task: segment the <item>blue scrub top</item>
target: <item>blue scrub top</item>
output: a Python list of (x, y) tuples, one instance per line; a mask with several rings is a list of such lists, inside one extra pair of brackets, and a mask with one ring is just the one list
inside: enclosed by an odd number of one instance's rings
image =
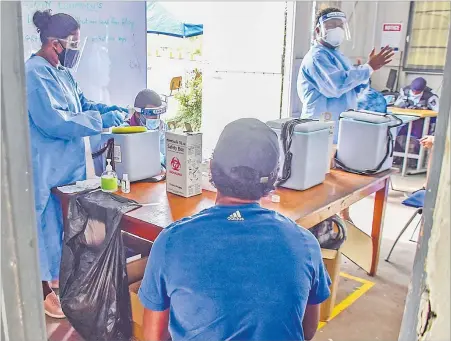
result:
[(341, 113), (350, 109), (356, 109), (357, 103), (357, 96), (360, 92), (368, 87), (368, 82), (372, 71), (369, 65), (353, 66), (347, 57), (344, 56), (339, 50), (326, 47), (319, 43), (315, 43), (303, 59), (299, 73), (297, 87), (298, 94), (303, 104), (301, 118), (306, 118), (310, 117), (315, 118), (319, 118), (323, 112), (327, 112), (331, 113), (333, 119), (336, 123), (334, 138), (334, 143), (337, 143), (338, 133), (338, 120)]
[(93, 104), (85, 99), (73, 77), (66, 68), (53, 66), (44, 58), (37, 56), (33, 56), (25, 63), (26, 84), (28, 108), (31, 152), (33, 173), (36, 221), (39, 243), (39, 258), (42, 281), (48, 281), (58, 279), (60, 266), (63, 232), (63, 228), (61, 208), (59, 201), (51, 192), (51, 188), (86, 179), (86, 171), (84, 137), (99, 134), (102, 128), (102, 121), (101, 114)]

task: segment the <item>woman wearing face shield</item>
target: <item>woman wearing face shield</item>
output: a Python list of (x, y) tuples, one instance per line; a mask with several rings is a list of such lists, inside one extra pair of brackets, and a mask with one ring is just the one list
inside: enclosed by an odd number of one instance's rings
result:
[(336, 123), (334, 138), (334, 144), (338, 140), (338, 118), (341, 113), (350, 109), (357, 109), (357, 96), (360, 92), (368, 87), (368, 82), (372, 73), (390, 62), (394, 51), (388, 47), (383, 48), (377, 55), (373, 49), (366, 64), (357, 66), (353, 66), (349, 59), (342, 54), (338, 49), (345, 39), (349, 40), (350, 36), (345, 14), (338, 8), (327, 8), (318, 12), (315, 19), (315, 31), (316, 39), (309, 51), (303, 59), (299, 73), (297, 86), (298, 94), (303, 104), (302, 113), (303, 118), (311, 117), (318, 118), (323, 112), (329, 112)]
[(50, 281), (55, 288), (58, 284), (62, 244), (63, 224), (60, 203), (51, 193), (51, 188), (86, 179), (86, 167), (84, 137), (99, 134), (103, 128), (120, 125), (123, 121), (124, 115), (121, 108), (92, 102), (86, 99), (68, 69), (76, 67), (84, 45), (80, 40), (80, 25), (73, 17), (62, 13), (52, 15), (50, 11), (37, 11), (33, 16), (33, 21), (39, 33), (42, 44), (41, 49), (29, 58), (25, 66), (34, 186), (36, 218), (38, 233), (40, 268), (42, 281), (45, 311), (47, 315), (56, 318), (64, 318), (59, 299), (51, 288)]

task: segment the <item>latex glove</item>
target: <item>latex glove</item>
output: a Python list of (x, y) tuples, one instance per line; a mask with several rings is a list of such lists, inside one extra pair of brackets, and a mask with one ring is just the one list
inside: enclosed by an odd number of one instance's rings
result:
[(117, 110), (113, 111), (111, 111), (101, 115), (103, 128), (108, 128), (121, 125), (123, 122), (124, 117), (124, 113), (121, 112)]
[(116, 105), (112, 105), (114, 106), (108, 107), (108, 112), (113, 111), (128, 112), (128, 109), (126, 108), (120, 107)]

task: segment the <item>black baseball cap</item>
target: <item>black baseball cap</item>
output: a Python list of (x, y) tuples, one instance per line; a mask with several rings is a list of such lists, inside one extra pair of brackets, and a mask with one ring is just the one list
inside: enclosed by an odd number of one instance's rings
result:
[(138, 93), (135, 99), (134, 107), (137, 108), (143, 109), (151, 107), (159, 107), (163, 105), (160, 95), (154, 91), (149, 89), (144, 89)]
[(233, 178), (234, 169), (237, 167), (247, 167), (256, 171), (258, 176), (255, 180), (256, 183), (264, 183), (268, 182), (268, 178), (274, 177), (278, 169), (280, 150), (277, 134), (269, 127), (264, 123), (257, 119), (251, 118), (243, 118), (230, 123), (225, 127), (220, 136), (213, 153), (212, 163), (219, 168), (228, 176)]

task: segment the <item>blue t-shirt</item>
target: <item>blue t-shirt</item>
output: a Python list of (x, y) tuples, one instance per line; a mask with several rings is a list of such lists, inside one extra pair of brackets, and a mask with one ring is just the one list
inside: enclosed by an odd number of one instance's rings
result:
[(146, 308), (155, 311), (162, 311), (170, 308), (170, 322), (169, 329), (173, 340), (210, 340), (214, 341), (225, 340), (304, 340), (302, 322), (307, 304), (319, 304), (329, 297), (330, 280), (323, 263), (319, 244), (312, 234), (284, 216), (255, 204), (235, 206), (216, 206), (173, 224), (162, 232), (154, 243), (139, 294), (140, 300)]

